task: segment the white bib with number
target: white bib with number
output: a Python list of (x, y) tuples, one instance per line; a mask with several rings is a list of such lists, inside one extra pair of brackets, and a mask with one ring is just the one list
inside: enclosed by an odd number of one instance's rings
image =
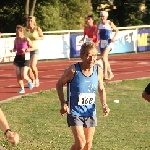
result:
[(30, 60), (30, 52), (26, 52), (28, 53), (25, 53), (25, 60)]
[(86, 42), (92, 42), (92, 38), (86, 38)]
[(95, 101), (95, 93), (81, 93), (80, 92), (79, 97), (78, 105), (90, 105), (94, 103)]
[(105, 48), (108, 44), (108, 40), (102, 40), (100, 41), (101, 47), (101, 48)]

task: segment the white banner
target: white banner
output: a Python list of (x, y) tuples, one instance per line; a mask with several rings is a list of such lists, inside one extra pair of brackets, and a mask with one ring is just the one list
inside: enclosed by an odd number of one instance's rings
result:
[(63, 35), (44, 35), (44, 40), (40, 40), (38, 44), (39, 50), (39, 60), (44, 59), (53, 59), (66, 58), (70, 58), (70, 36), (69, 34), (65, 34)]
[[(44, 35), (44, 39), (38, 41), (39, 53), (39, 60), (50, 59), (68, 58), (70, 58), (70, 36), (69, 34), (65, 34), (63, 35)], [(14, 46), (14, 41), (15, 37), (13, 38), (0, 38), (0, 62), (12, 62), (14, 59), (15, 55), (14, 51), (12, 54), (10, 51)]]
[(0, 38), (0, 62), (12, 62), (14, 60), (15, 54), (16, 53), (11, 53), (10, 50), (12, 50), (14, 47), (14, 41), (15, 37), (10, 37), (12, 38)]

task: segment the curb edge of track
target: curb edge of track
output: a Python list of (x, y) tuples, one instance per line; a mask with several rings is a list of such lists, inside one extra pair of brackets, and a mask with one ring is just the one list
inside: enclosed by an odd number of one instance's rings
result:
[[(24, 96), (33, 95), (38, 93), (42, 91), (47, 91), (56, 90), (56, 88), (49, 88), (51, 89), (43, 90), (39, 90), (38, 92), (34, 92), (21, 95), (11, 97), (0, 101), (0, 103), (4, 103), (9, 101), (12, 100), (13, 100), (24, 97)], [(141, 78), (127, 79), (118, 80), (110, 81), (105, 82), (104, 80), (104, 84), (118, 83), (119, 83), (126, 80), (134, 80), (138, 79), (139, 80), (146, 79), (150, 78), (150, 77), (141, 77)], [(65, 89), (66, 89), (66, 87), (62, 87)]]

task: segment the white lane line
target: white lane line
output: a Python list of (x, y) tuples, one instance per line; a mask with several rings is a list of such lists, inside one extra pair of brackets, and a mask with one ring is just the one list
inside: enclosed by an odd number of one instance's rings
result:
[(15, 77), (17, 76), (12, 76), (15, 74), (1, 74), (0, 76), (11, 77)]
[(137, 64), (144, 65), (150, 64), (150, 62), (140, 62)]
[(40, 77), (44, 78), (50, 78), (55, 76), (57, 75), (47, 75), (43, 76)]
[[(128, 74), (139, 73), (143, 73), (143, 71), (129, 71), (131, 72), (126, 72), (118, 73), (114, 73), (114, 75), (121, 75)], [(150, 70), (146, 70), (146, 71), (150, 71)]]
[[(131, 69), (131, 68), (135, 70), (135, 68), (143, 68), (143, 66), (134, 65), (131, 67), (126, 67), (122, 66), (121, 68), (117, 68), (113, 69), (113, 65), (111, 65), (112, 70), (114, 70), (119, 71), (120, 69), (123, 70), (127, 69)], [(150, 66), (148, 65), (144, 65), (144, 67), (146, 66)]]
[(18, 85), (7, 85), (9, 86), (5, 86), (8, 87), (16, 87)]

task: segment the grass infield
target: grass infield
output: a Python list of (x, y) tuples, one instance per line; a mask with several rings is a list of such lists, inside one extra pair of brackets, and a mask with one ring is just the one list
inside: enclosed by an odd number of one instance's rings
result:
[[(106, 83), (105, 85), (107, 93), (107, 102), (111, 110), (108, 117), (103, 117), (101, 106), (97, 96), (97, 111), (98, 125), (96, 128), (95, 136), (94, 137), (92, 150), (150, 150), (150, 103), (149, 103), (141, 98), (141, 94), (146, 85), (150, 82), (150, 79), (143, 79), (141, 80), (135, 80), (123, 81), (119, 83)], [(13, 146), (8, 143), (4, 136), (2, 132), (0, 132), (0, 146), (4, 147), (8, 150), (69, 150), (71, 146), (74, 141), (70, 128), (67, 127), (66, 120), (66, 116), (62, 117), (59, 113), (60, 103), (59, 105), (58, 97), (55, 90), (51, 90), (47, 91), (42, 91), (37, 94), (25, 96), (21, 98), (6, 102), (0, 104), (2, 109), (4, 112), (10, 125), (11, 129), (19, 133), (20, 137), (20, 142), (17, 146)], [(114, 103), (115, 98), (119, 100), (119, 103)]]

